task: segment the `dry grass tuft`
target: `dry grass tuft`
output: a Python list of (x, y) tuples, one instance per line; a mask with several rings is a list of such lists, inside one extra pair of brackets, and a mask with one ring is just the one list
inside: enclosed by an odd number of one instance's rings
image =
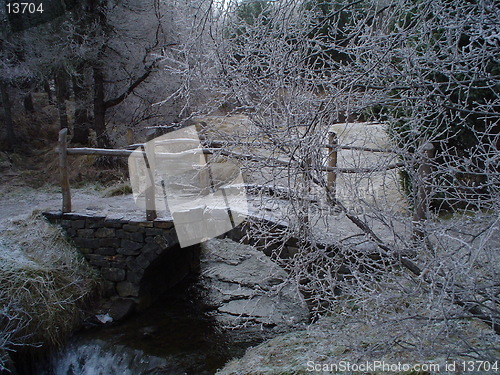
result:
[(112, 185), (105, 190), (103, 194), (104, 197), (112, 197), (116, 196), (132, 194), (132, 189), (131, 185), (129, 181), (124, 181), (126, 182), (123, 182)]
[[(39, 213), (35, 213), (27, 219), (11, 222), (0, 238), (0, 333), (0, 350), (13, 350), (13, 345), (59, 345), (81, 324), (83, 316), (82, 310), (97, 290), (97, 275), (78, 252), (66, 240), (59, 229), (47, 223)], [(0, 357), (0, 369), (2, 365)]]

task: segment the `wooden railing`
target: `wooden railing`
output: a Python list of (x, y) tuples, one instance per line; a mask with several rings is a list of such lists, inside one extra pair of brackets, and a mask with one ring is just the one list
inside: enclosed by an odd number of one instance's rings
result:
[[(147, 152), (147, 144), (135, 144), (131, 146), (135, 150), (127, 149), (78, 148), (67, 148), (67, 134), (68, 130), (64, 128), (59, 133), (58, 147), (62, 194), (63, 198), (62, 207), (62, 212), (65, 213), (71, 212), (72, 208), (68, 168), (68, 155), (94, 155), (103, 156), (126, 157), (133, 155), (141, 156), (145, 158), (153, 156), (156, 158), (171, 158), (180, 155), (171, 153), (163, 153)], [(403, 163), (396, 163), (381, 167), (369, 168), (338, 168), (337, 163), (338, 159), (337, 154), (339, 149), (375, 152), (394, 152), (391, 150), (384, 150), (380, 149), (363, 147), (338, 145), (336, 133), (330, 132), (328, 143), (321, 146), (330, 149), (327, 166), (323, 166), (319, 169), (327, 173), (327, 185), (331, 193), (335, 194), (337, 173), (362, 173), (383, 171), (401, 167)], [(245, 142), (241, 143), (202, 139), (202, 143), (207, 147), (197, 151), (203, 154), (211, 154), (218, 153), (225, 156), (238, 159), (258, 162), (269, 161), (269, 158), (230, 151), (222, 148), (228, 144), (245, 145)], [(149, 189), (145, 192), (147, 205), (146, 216), (147, 220), (154, 220), (156, 217), (154, 183), (152, 174), (150, 177), (153, 189)], [(273, 163), (286, 166), (292, 161), (276, 158), (272, 158)], [(174, 140), (159, 141), (165, 143), (165, 142), (194, 141), (191, 139), (180, 139)], [(266, 144), (272, 145), (268, 142), (260, 142), (261, 145)], [(255, 146), (254, 142), (247, 145)], [(142, 147), (143, 151), (136, 150)]]

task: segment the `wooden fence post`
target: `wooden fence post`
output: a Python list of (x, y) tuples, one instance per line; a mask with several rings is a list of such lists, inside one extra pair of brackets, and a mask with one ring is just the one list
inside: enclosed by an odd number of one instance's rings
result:
[(67, 162), (67, 133), (69, 129), (65, 128), (61, 130), (60, 129), (58, 142), (59, 162), (61, 181), (61, 186), (63, 199), (62, 208), (62, 212), (65, 213), (71, 212), (71, 195), (70, 190), (68, 169)]
[(413, 218), (413, 240), (420, 240), (424, 238), (424, 232), (422, 228), (422, 224), (428, 217), (428, 212), (430, 203), (429, 200), (429, 188), (427, 180), (431, 173), (431, 162), (434, 157), (435, 149), (432, 143), (428, 142), (422, 146), (424, 153), (423, 159), (418, 168), (419, 183), (416, 196), (414, 213)]
[(155, 171), (156, 165), (155, 154), (156, 150), (155, 145), (156, 132), (153, 131), (148, 134), (146, 138), (145, 149), (147, 165), (146, 165), (150, 182), (150, 187), (146, 189), (145, 193), (146, 205), (146, 220), (151, 221), (157, 218), (156, 206), (155, 197), (156, 192), (155, 179)]
[[(327, 185), (330, 192), (333, 196), (334, 199), (336, 195), (336, 183), (337, 171), (328, 171), (327, 174)], [(335, 168), (337, 167), (337, 163), (338, 153), (337, 149), (329, 149), (328, 158), (328, 167)], [(329, 132), (328, 144), (334, 147), (338, 145), (338, 141), (337, 136), (335, 132)]]

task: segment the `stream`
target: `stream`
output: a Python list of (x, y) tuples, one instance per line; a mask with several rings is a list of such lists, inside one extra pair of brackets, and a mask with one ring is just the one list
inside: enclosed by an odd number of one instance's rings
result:
[(79, 332), (63, 350), (53, 354), (48, 362), (35, 371), (36, 375), (187, 375), (213, 375), (231, 359), (243, 356), (246, 349), (285, 332), (304, 327), (309, 316), (307, 307), (295, 288), (286, 282), (287, 273), (264, 254), (250, 246), (237, 243), (227, 239), (212, 239), (202, 245), (199, 274), (190, 276), (149, 308), (128, 318), (123, 322), (106, 326), (93, 327)]
[(36, 371), (38, 375), (99, 375), (180, 374), (194, 374), (198, 375), (213, 374), (229, 360), (242, 355), (249, 346), (258, 344), (265, 339), (264, 335), (237, 332), (221, 329), (213, 318), (204, 313), (205, 306), (192, 286), (194, 280), (186, 280), (149, 308), (129, 318), (125, 322), (106, 327), (97, 327), (85, 330), (77, 334), (62, 351), (53, 354), (43, 370)]

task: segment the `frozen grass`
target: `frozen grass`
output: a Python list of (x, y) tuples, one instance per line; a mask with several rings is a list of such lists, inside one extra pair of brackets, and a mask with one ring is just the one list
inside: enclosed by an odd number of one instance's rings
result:
[(103, 197), (112, 197), (116, 196), (132, 194), (133, 193), (132, 188), (129, 181), (123, 181), (125, 182), (120, 182), (112, 185), (105, 190), (103, 194)]
[[(482, 359), (494, 364), (500, 353), (498, 336), (484, 325), (475, 321), (415, 320), (392, 311), (388, 320), (384, 323), (370, 321), (370, 317), (364, 312), (351, 311), (347, 314), (332, 314), (324, 317), (304, 330), (287, 333), (276, 337), (248, 350), (242, 358), (230, 361), (216, 375), (293, 375), (317, 373), (326, 374), (358, 374), (381, 375), (401, 373), (406, 374), (455, 374), (455, 371), (445, 371), (447, 363), (479, 360), (477, 354), (481, 351)], [(385, 371), (376, 369), (359, 372), (346, 370), (312, 371), (311, 364), (324, 365), (344, 363), (357, 364), (374, 363), (375, 360), (381, 363), (419, 365), (432, 364), (428, 371)], [(402, 303), (415, 303), (415, 309), (428, 310), (424, 302), (411, 297)]]
[[(59, 229), (47, 223), (39, 213), (35, 213), (30, 217), (23, 220), (12, 221), (4, 224), (5, 229), (0, 233), (0, 351), (13, 350), (19, 345), (34, 345), (38, 346), (53, 345), (60, 345), (81, 323), (83, 316), (82, 310), (97, 290), (97, 275), (87, 264), (80, 254), (67, 242)], [(0, 369), (5, 365), (0, 354)]]

